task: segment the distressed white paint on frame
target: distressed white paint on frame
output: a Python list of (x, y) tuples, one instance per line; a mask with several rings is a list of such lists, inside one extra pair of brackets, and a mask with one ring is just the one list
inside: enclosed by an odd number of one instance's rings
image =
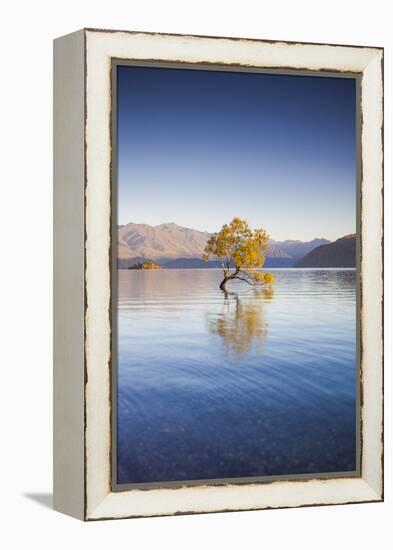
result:
[(362, 199), (361, 231), (362, 237), (361, 278), (362, 308), (362, 361), (363, 395), (362, 419), (363, 423), (363, 452), (362, 475), (377, 494), (383, 495), (383, 321), (383, 144), (383, 92), (382, 69), (382, 52), (379, 51), (363, 72), (362, 85), (362, 114), (363, 120), (361, 142), (362, 140), (362, 183), (361, 187)]
[[(376, 48), (275, 43), (257, 41), (86, 30), (87, 93), (86, 150), (87, 175), (86, 190), (86, 290), (87, 294), (86, 339), (86, 519), (113, 518), (227, 510), (237, 510), (381, 500), (383, 491), (382, 482), (382, 254), (380, 245), (382, 237), (382, 132), (382, 49)], [(362, 242), (363, 348), (362, 477), (301, 481), (280, 481), (239, 485), (185, 487), (173, 489), (130, 490), (117, 493), (111, 492), (110, 438), (110, 260), (109, 256), (110, 238), (110, 81), (111, 58), (193, 63), (208, 62), (267, 68), (349, 71), (362, 73), (362, 154), (363, 176)]]

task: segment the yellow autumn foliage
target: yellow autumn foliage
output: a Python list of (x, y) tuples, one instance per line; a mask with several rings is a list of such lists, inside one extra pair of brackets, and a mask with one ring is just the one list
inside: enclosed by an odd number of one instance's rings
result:
[[(268, 242), (269, 236), (266, 230), (261, 228), (252, 230), (246, 221), (236, 217), (228, 224), (225, 224), (219, 232), (212, 235), (206, 245), (203, 257), (206, 261), (213, 257), (219, 257), (224, 273), (224, 279), (219, 286), (224, 290), (227, 281), (233, 279), (239, 279), (251, 284), (264, 284), (273, 285), (274, 281), (274, 274), (262, 272), (256, 270), (263, 267), (265, 260), (265, 255), (268, 249)], [(234, 269), (233, 273), (230, 269)]]

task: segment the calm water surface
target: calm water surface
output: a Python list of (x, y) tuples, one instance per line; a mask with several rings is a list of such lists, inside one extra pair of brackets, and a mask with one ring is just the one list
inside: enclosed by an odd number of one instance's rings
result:
[(119, 271), (118, 342), (118, 380), (117, 457), (118, 483), (130, 483), (350, 471), (356, 470), (356, 272), (352, 270), (275, 270), (276, 281), (273, 293), (258, 291), (243, 283), (228, 282), (226, 296), (218, 287), (221, 277), (220, 270), (196, 269), (197, 270)]

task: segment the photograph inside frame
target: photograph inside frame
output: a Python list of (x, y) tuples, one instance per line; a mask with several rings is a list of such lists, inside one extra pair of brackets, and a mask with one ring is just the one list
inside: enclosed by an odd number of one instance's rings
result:
[(145, 66), (124, 62), (113, 63), (112, 98), (113, 104), (112, 261), (113, 486), (119, 489), (133, 486), (347, 476), (359, 476), (359, 350), (358, 111), (358, 78), (350, 74), (255, 72), (206, 68)]

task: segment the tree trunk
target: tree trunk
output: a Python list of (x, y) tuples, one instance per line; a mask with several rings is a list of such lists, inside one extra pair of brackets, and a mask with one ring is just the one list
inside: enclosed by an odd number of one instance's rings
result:
[(225, 276), (223, 280), (222, 281), (219, 286), (221, 290), (223, 290), (225, 293), (225, 286), (228, 279), (229, 278)]

